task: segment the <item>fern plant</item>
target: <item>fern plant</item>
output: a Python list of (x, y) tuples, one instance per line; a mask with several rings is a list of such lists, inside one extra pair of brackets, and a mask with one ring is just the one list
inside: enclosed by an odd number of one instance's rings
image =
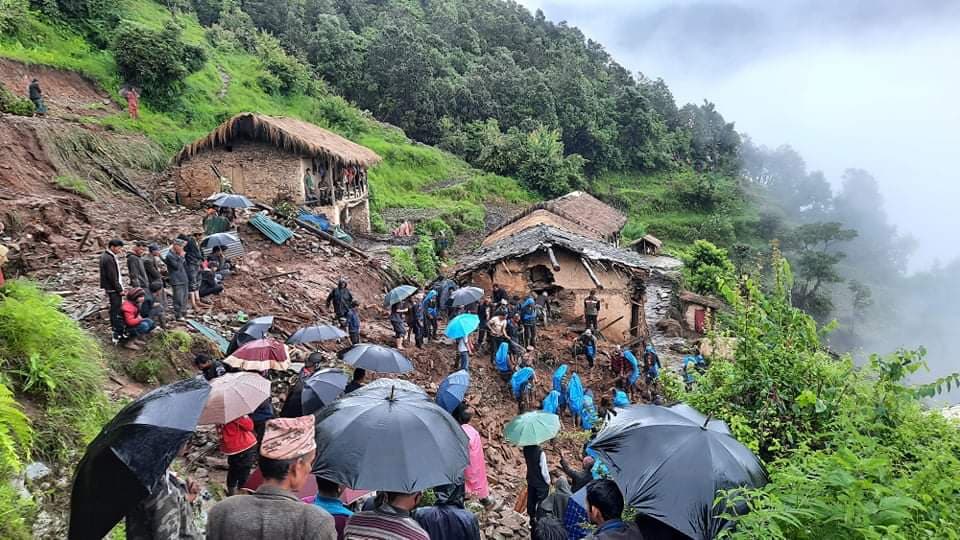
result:
[(19, 471), (23, 464), (24, 459), (29, 458), (33, 440), (33, 432), (30, 421), (14, 398), (13, 394), (5, 384), (0, 383), (0, 478)]

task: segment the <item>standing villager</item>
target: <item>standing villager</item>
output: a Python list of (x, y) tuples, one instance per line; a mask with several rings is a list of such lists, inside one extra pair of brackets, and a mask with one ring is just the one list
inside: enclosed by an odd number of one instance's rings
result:
[(404, 324), (404, 317), (408, 309), (403, 302), (392, 305), (389, 320), (394, 331), (395, 345), (397, 349), (403, 349), (404, 337), (406, 330)]
[(351, 345), (357, 345), (360, 341), (360, 328), (361, 322), (358, 313), (359, 304), (355, 301), (351, 301), (351, 306), (346, 315), (346, 323)]
[(219, 214), (216, 208), (211, 206), (206, 209), (202, 222), (204, 234), (208, 236), (229, 231), (231, 226), (229, 220), (225, 217)]
[(171, 247), (164, 260), (164, 262), (168, 270), (169, 279), (172, 290), (174, 314), (177, 321), (183, 320), (187, 309), (186, 305), (188, 296), (189, 280), (186, 268), (184, 245), (187, 243), (181, 239), (177, 239)]
[(523, 327), (523, 342), (525, 347), (535, 346), (536, 341), (536, 329), (538, 313), (536, 302), (532, 291), (523, 302), (520, 307), (520, 315)]
[(508, 294), (506, 290), (502, 288), (499, 284), (494, 283), (492, 286), (492, 296), (494, 305), (499, 305), (508, 298)]
[(456, 340), (457, 352), (457, 365), (454, 366), (455, 370), (457, 369), (469, 371), (469, 357), (473, 350), (473, 348), (468, 337), (463, 337)]
[(344, 391), (344, 395), (348, 394), (364, 386), (364, 381), (366, 374), (366, 370), (363, 368), (355, 368), (353, 372), (351, 381), (347, 384)]
[(434, 488), (436, 499), (435, 505), (418, 508), (414, 514), (414, 518), (431, 538), (439, 539), (480, 540), (480, 531), (478, 519), (474, 513), (465, 509), (464, 496), (465, 492), (463, 484), (438, 486)]
[(226, 481), (227, 495), (234, 495), (245, 485), (256, 459), (256, 453), (257, 439), (254, 433), (254, 424), (250, 417), (246, 415), (234, 420), (220, 427), (221, 444), (220, 448), (222, 453), (227, 456), (228, 470)]
[(596, 295), (598, 291), (592, 290), (584, 301), (584, 311), (586, 327), (593, 331), (597, 331), (598, 318), (601, 307), (600, 302)]
[(526, 469), (527, 495), (527, 511), (530, 521), (531, 531), (536, 529), (539, 506), (549, 493), (550, 478), (549, 471), (545, 455), (540, 446), (536, 445), (529, 445), (522, 448)]
[(316, 200), (314, 180), (311, 170), (307, 168), (304, 174), (303, 181), (305, 194), (305, 198), (307, 202), (312, 202)]
[(423, 327), (421, 305), (416, 296), (416, 294), (407, 301), (407, 309), (406, 319), (408, 327), (408, 342), (409, 340), (409, 335), (412, 334), (416, 348), (423, 349)]
[(139, 120), (139, 101), (140, 93), (134, 86), (124, 86), (120, 91), (121, 97), (124, 97), (127, 103), (128, 113), (131, 119), (135, 120)]
[(173, 472), (168, 470), (147, 498), (138, 503), (125, 517), (125, 530), (127, 540), (201, 540), (203, 537), (194, 521), (193, 510), (191, 506), (199, 493), (199, 486), (191, 480), (182, 480)]
[(581, 353), (585, 356), (590, 369), (594, 368), (597, 349), (596, 339), (591, 330), (587, 329), (579, 336), (575, 344), (575, 360)]
[(476, 311), (479, 321), (477, 343), (476, 343), (478, 352), (479, 351), (487, 337), (489, 331), (487, 327), (487, 324), (491, 315), (492, 307), (489, 296), (484, 296), (477, 305)]
[(177, 237), (184, 241), (185, 263), (185, 269), (187, 273), (190, 299), (191, 304), (196, 311), (204, 307), (210, 307), (206, 304), (201, 302), (199, 293), (200, 285), (200, 266), (203, 260), (203, 256), (197, 240), (193, 235), (182, 234)]
[(127, 253), (126, 258), (130, 287), (136, 287), (144, 289), (148, 289), (150, 281), (147, 275), (144, 263), (142, 258), (147, 250), (142, 242), (137, 242), (134, 246), (131, 251)]
[(424, 322), (425, 331), (425, 335), (428, 340), (436, 340), (438, 331), (439, 307), (438, 296), (436, 290), (429, 290), (421, 303), (421, 310)]
[(542, 322), (545, 327), (548, 324), (551, 317), (551, 309), (549, 299), (549, 295), (547, 291), (542, 291), (542, 293), (536, 297), (536, 304), (538, 311), (538, 317)]
[(645, 378), (645, 384), (650, 385), (654, 384), (658, 379), (661, 366), (659, 358), (653, 346), (648, 344), (645, 348), (642, 358), (643, 362), (643, 371)]
[(429, 534), (413, 519), (412, 512), (418, 505), (421, 499), (421, 492), (409, 493), (384, 492), (383, 503), (373, 510), (356, 513), (348, 519), (344, 532), (344, 540), (430, 540)]
[(28, 85), (28, 96), (31, 102), (33, 103), (36, 115), (41, 116), (46, 115), (47, 111), (39, 81), (34, 77)]
[(491, 362), (495, 363), (497, 353), (502, 343), (508, 343), (506, 332), (506, 317), (500, 314), (496, 314), (488, 320), (486, 325), (490, 335), (490, 340)]
[(346, 279), (340, 278), (337, 287), (331, 290), (326, 300), (326, 308), (333, 307), (338, 323), (341, 327), (345, 327), (345, 319), (346, 315), (349, 310), (353, 300), (352, 294), (348, 287)]
[(468, 453), (469, 461), (464, 473), (465, 488), (467, 495), (476, 497), (485, 505), (489, 504), (490, 491), (487, 476), (485, 458), (483, 450), (483, 441), (479, 433), (470, 423), (474, 413), (468, 408), (462, 404), (455, 411), (454, 416), (460, 424), (468, 439)]
[(587, 505), (586, 509), (591, 522), (598, 527), (588, 538), (588, 540), (640, 540), (644, 538), (635, 524), (622, 521), (621, 517), (624, 509), (624, 499), (615, 481), (603, 479), (591, 482), (587, 487), (586, 499)]
[(337, 536), (334, 518), (319, 506), (303, 503), (296, 494), (309, 477), (316, 450), (314, 416), (270, 420), (260, 451), (259, 466), (265, 482), (250, 496), (231, 497), (215, 505), (209, 512), (207, 528), (207, 540), (275, 540), (335, 540)]
[(104, 290), (108, 300), (111, 326), (113, 333), (112, 340), (116, 346), (124, 336), (125, 330), (121, 308), (123, 300), (122, 295), (124, 288), (122, 281), (119, 258), (123, 252), (123, 240), (113, 239), (108, 242), (108, 249), (101, 255), (99, 260), (100, 288)]

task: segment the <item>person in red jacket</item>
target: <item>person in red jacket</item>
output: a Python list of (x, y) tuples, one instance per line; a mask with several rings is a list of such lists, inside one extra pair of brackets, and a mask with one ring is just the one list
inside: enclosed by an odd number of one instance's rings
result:
[(220, 428), (221, 442), (221, 452), (227, 456), (228, 465), (227, 482), (227, 495), (233, 495), (246, 483), (257, 457), (257, 439), (254, 433), (254, 425), (252, 420), (249, 416), (245, 415), (224, 425)]
[[(126, 334), (132, 338), (136, 338), (147, 334), (155, 328), (156, 324), (151, 319), (140, 317), (141, 306), (145, 299), (145, 291), (141, 288), (134, 288), (127, 293), (126, 297), (121, 306), (121, 312), (126, 332)], [(136, 345), (129, 342), (124, 346), (136, 350)]]

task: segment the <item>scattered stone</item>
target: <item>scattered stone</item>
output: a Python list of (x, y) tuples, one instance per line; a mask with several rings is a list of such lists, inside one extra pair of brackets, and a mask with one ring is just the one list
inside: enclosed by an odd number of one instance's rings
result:
[(33, 462), (26, 466), (25, 473), (26, 480), (32, 482), (45, 477), (49, 475), (52, 471), (47, 465), (41, 462)]

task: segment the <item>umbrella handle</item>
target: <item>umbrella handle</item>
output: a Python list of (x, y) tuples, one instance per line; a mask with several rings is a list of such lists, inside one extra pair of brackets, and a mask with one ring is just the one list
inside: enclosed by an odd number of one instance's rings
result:
[(707, 426), (709, 422), (712, 418), (712, 415), (707, 415), (706, 419), (704, 423), (701, 427), (702, 430), (707, 430)]

